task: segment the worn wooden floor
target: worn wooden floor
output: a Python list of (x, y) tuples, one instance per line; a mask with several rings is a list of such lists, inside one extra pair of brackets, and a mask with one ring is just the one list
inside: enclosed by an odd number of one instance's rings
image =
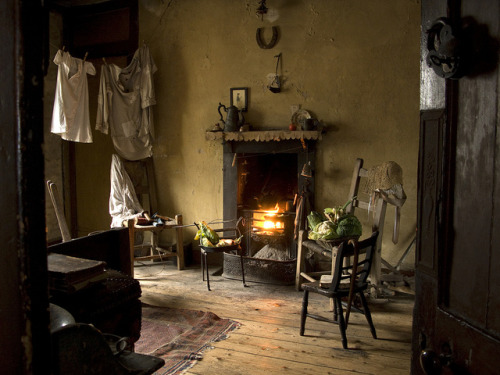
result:
[[(232, 332), (227, 339), (214, 344), (214, 349), (205, 351), (203, 359), (187, 372), (187, 374), (219, 375), (246, 374), (336, 374), (371, 374), (376, 375), (409, 374), (413, 298), (406, 294), (398, 294), (387, 299), (372, 301), (370, 305), (378, 339), (373, 339), (363, 315), (356, 313), (351, 314), (347, 335), (349, 350), (342, 349), (338, 325), (307, 319), (305, 336), (301, 337), (299, 332), (302, 292), (296, 292), (293, 286), (278, 286), (249, 282), (247, 288), (243, 287), (241, 281), (226, 279), (220, 276), (211, 276), (212, 291), (207, 291), (206, 284), (202, 282), (200, 268), (194, 267), (179, 272), (174, 265), (166, 263), (150, 266), (135, 266), (135, 277), (140, 280), (143, 294), (142, 301), (153, 305), (187, 309), (196, 309), (213, 312), (222, 318), (230, 318), (243, 324), (240, 328)], [(331, 317), (328, 299), (311, 294), (309, 310)]]

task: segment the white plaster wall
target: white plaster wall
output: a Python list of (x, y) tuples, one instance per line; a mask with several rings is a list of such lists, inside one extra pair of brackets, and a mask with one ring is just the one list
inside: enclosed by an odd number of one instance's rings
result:
[[(161, 214), (172, 216), (181, 212), (185, 223), (222, 218), (222, 147), (219, 142), (205, 140), (205, 134), (218, 120), (217, 103), (229, 104), (229, 90), (233, 87), (249, 87), (249, 109), (244, 117), (256, 129), (287, 129), (291, 118), (291, 106), (298, 105), (326, 124), (327, 131), (318, 145), (316, 165), (316, 207), (320, 209), (343, 204), (347, 198), (353, 166), (357, 157), (365, 158), (365, 166), (369, 168), (389, 160), (397, 161), (404, 170), (404, 186), (408, 199), (402, 211), (400, 241), (396, 246), (390, 241), (394, 210), (387, 211), (382, 257), (395, 264), (415, 235), (416, 225), (417, 170), (419, 126), (419, 79), (420, 3), (416, 0), (268, 0), (270, 13), (262, 20), (255, 15), (258, 0), (139, 0), (139, 40), (148, 44), (158, 68), (155, 78), (157, 104), (154, 109), (156, 134), (154, 157)], [(113, 150), (109, 137), (94, 131), (94, 145), (76, 145), (77, 210), (80, 236), (95, 230), (109, 229), (110, 219), (108, 211), (110, 161)], [(271, 37), (271, 25), (280, 27), (280, 37), (276, 47), (266, 50), (258, 47), (255, 37), (257, 27), (265, 27), (265, 40)], [(275, 71), (276, 55), (282, 52), (282, 93), (274, 94), (267, 89), (267, 75)], [(94, 61), (98, 75), (89, 79), (90, 118), (94, 119), (101, 59)], [(196, 230), (187, 227), (184, 240), (191, 241)], [(413, 250), (403, 266), (413, 268), (414, 256)], [(172, 241), (172, 235), (165, 234), (161, 241)], [(113, 60), (125, 67), (125, 58)], [(370, 217), (360, 216), (361, 220), (368, 224)], [(370, 230), (366, 223), (365, 234)]]
[[(394, 210), (387, 211), (383, 256), (395, 263), (415, 235), (419, 120), (419, 41), (420, 3), (414, 0), (354, 1), (329, 0), (267, 1), (271, 13), (263, 21), (254, 15), (258, 1), (201, 0), (179, 1), (140, 1), (140, 40), (148, 43), (159, 70), (155, 77), (158, 101), (155, 111), (157, 139), (155, 149), (155, 160), (162, 212), (183, 213), (186, 223), (222, 217), (222, 148), (219, 143), (205, 140), (205, 131), (218, 121), (217, 107), (219, 102), (229, 105), (229, 88), (234, 87), (249, 87), (249, 110), (246, 114), (247, 121), (256, 129), (287, 128), (290, 122), (290, 106), (298, 104), (327, 125), (327, 132), (319, 143), (316, 164), (316, 207), (320, 208), (342, 204), (346, 201), (354, 162), (357, 157), (363, 158), (368, 168), (389, 160), (397, 161), (404, 170), (404, 185), (408, 198), (402, 212), (400, 242), (394, 246), (390, 240)], [(274, 56), (282, 52), (282, 93), (274, 94), (267, 89), (266, 74), (274, 72), (276, 60)], [(264, 27), (266, 40), (270, 39), (271, 25), (280, 27), (280, 40), (272, 50), (259, 49), (255, 39), (256, 28)], [(412, 268), (414, 251), (404, 266)], [(186, 230), (186, 240), (195, 231)]]

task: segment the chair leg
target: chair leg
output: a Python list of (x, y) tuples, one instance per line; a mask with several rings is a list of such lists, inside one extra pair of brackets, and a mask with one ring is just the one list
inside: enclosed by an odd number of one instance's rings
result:
[(200, 258), (201, 268), (202, 280), (205, 281), (205, 272), (204, 255), (204, 251), (202, 250), (201, 249), (200, 256), (201, 254)]
[(240, 256), (241, 268), (242, 278), (243, 286), (245, 287), (247, 286), (245, 282), (244, 264), (243, 255), (243, 250), (244, 249), (240, 248)]
[(366, 299), (366, 298), (362, 292), (359, 293), (364, 310), (364, 314), (367, 320), (370, 327), (371, 332), (374, 339), (377, 339), (376, 331), (372, 320), (371, 313), (368, 306)]
[(341, 297), (336, 297), (336, 310), (338, 310), (337, 314), (338, 316), (338, 323), (341, 335), (341, 339), (342, 343), (344, 349), (348, 349), (346, 333), (346, 326), (343, 313)]
[(210, 291), (209, 274), (209, 270), (207, 260), (207, 253), (203, 250), (201, 250), (201, 258), (200, 260), (201, 264), (202, 278), (204, 282), (205, 280), (205, 269), (206, 271), (206, 278), (208, 291)]
[(338, 323), (338, 315), (337, 304), (337, 300), (334, 298), (330, 299), (333, 300), (333, 320)]
[(206, 275), (207, 285), (208, 291), (211, 291), (210, 287), (209, 274), (209, 269), (207, 259), (207, 253), (205, 253), (204, 256), (204, 260), (206, 271)]
[(305, 323), (307, 316), (308, 300), (309, 292), (306, 290), (305, 289), (303, 296), (302, 306), (301, 315), (300, 332), (300, 336), (302, 336), (304, 335), (305, 327)]

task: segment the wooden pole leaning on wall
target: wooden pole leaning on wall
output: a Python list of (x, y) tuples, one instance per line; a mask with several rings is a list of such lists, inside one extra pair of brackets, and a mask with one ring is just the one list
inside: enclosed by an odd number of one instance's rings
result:
[(177, 266), (178, 270), (183, 270), (185, 267), (184, 245), (183, 240), (183, 219), (181, 214), (177, 214), (176, 216), (175, 214), (176, 227), (177, 247), (176, 252), (177, 250)]

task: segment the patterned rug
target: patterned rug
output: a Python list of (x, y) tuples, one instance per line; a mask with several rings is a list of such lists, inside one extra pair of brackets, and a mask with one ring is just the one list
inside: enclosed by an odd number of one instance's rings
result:
[(208, 312), (143, 305), (142, 318), (141, 337), (135, 344), (135, 352), (157, 356), (165, 360), (165, 365), (154, 374), (161, 375), (174, 375), (181, 374), (193, 366), (197, 361), (202, 359), (202, 354), (204, 350), (211, 347), (211, 343), (223, 340), (227, 338), (228, 333), (239, 327), (241, 323), (228, 319), (222, 319), (212, 313)]

